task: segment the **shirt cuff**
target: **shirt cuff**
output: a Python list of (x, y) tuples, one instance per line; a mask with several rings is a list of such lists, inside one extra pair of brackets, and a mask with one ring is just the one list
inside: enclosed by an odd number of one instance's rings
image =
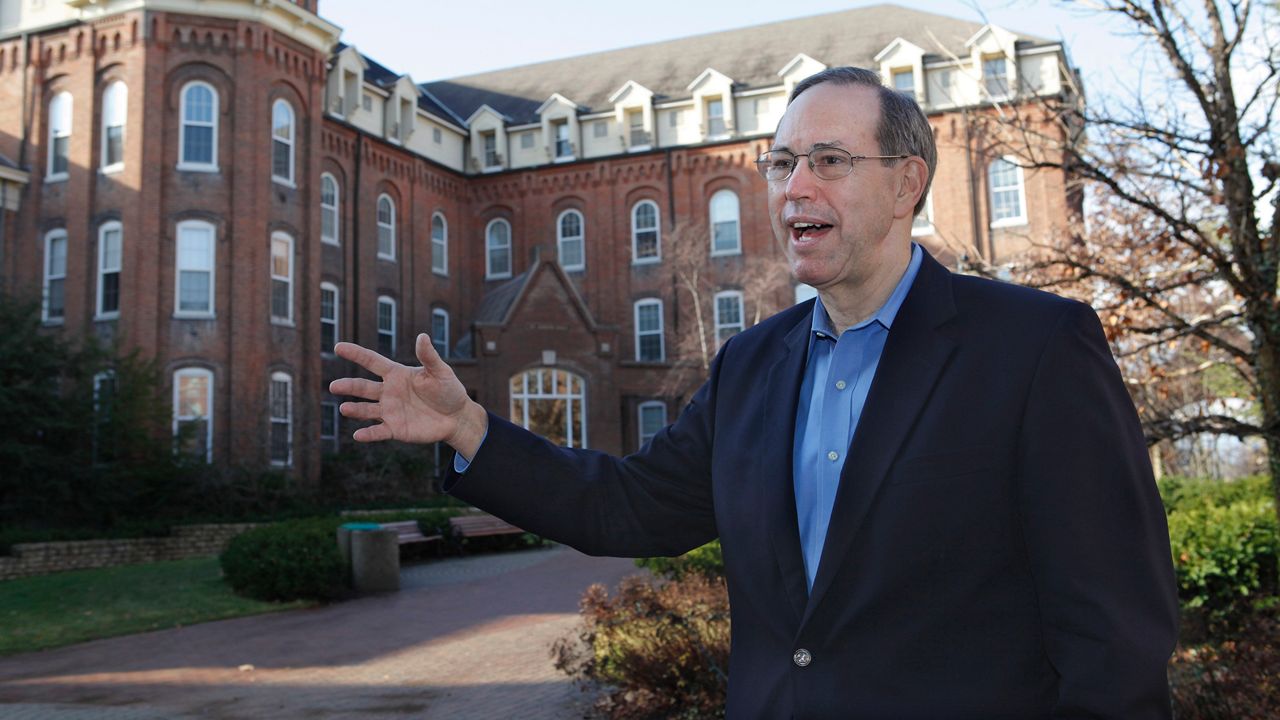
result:
[[(455, 453), (453, 464), (455, 473), (464, 474), (469, 467), (472, 461), (463, 457), (461, 453)], [(480, 443), (477, 447), (477, 455), (487, 436), (487, 428), (482, 438)]]

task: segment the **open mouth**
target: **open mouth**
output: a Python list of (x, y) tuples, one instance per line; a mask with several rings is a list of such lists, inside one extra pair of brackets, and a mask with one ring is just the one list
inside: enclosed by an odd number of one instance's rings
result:
[(832, 227), (832, 225), (812, 222), (793, 222), (791, 226), (793, 237), (797, 239), (804, 239), (816, 237), (824, 233)]

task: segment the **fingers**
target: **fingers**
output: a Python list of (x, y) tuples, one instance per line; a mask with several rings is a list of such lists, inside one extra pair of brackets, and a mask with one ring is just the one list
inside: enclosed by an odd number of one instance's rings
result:
[(443, 367), (447, 369), (448, 365), (440, 357), (429, 337), (426, 333), (419, 333), (416, 338), (415, 345), (415, 353), (421, 365), (429, 371), (434, 371)]
[(352, 343), (340, 342), (335, 345), (335, 353), (340, 357), (354, 363), (383, 378), (392, 371), (398, 364), (374, 351)]
[(381, 420), (381, 408), (378, 403), (368, 402), (345, 402), (340, 405), (339, 409), (341, 414), (346, 417), (361, 420)]
[(382, 388), (382, 383), (366, 379), (352, 378), (342, 378), (331, 382), (329, 389), (332, 394), (350, 396), (376, 401), (381, 398)]
[(372, 426), (361, 428), (357, 430), (353, 433), (353, 439), (359, 442), (375, 442), (393, 439), (393, 436), (389, 428), (383, 424), (378, 424)]

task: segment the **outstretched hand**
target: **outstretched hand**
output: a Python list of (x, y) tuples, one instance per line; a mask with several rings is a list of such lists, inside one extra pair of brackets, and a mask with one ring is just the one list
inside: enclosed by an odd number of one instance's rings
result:
[(414, 351), (422, 367), (410, 367), (391, 360), (371, 350), (352, 343), (340, 342), (334, 347), (337, 356), (353, 362), (380, 377), (381, 381), (353, 378), (341, 378), (329, 384), (332, 394), (353, 396), (370, 402), (345, 402), (339, 407), (342, 414), (353, 419), (378, 421), (372, 425), (358, 429), (353, 436), (359, 443), (393, 439), (413, 443), (446, 442), (465, 458), (473, 458), (487, 429), (487, 415), (481, 406), (471, 400), (450, 366), (442, 360), (426, 334), (418, 334)]

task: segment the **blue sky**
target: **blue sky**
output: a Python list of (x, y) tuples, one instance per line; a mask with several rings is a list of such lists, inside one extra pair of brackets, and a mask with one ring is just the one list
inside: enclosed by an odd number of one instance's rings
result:
[[(540, 0), (536, 2), (512, 2), (508, 0), (428, 0), (320, 0), (320, 15), (343, 28), (342, 38), (396, 72), (409, 73), (417, 83), (598, 51), (836, 11), (871, 3), (830, 0), (649, 0), (639, 3), (616, 3), (593, 0)], [(897, 0), (896, 4), (965, 19), (993, 22), (1015, 31), (1064, 40), (1090, 94), (1134, 86), (1143, 64), (1136, 42), (1117, 21), (1055, 3), (1026, 0)], [(804, 38), (795, 38), (796, 52), (804, 52)]]

